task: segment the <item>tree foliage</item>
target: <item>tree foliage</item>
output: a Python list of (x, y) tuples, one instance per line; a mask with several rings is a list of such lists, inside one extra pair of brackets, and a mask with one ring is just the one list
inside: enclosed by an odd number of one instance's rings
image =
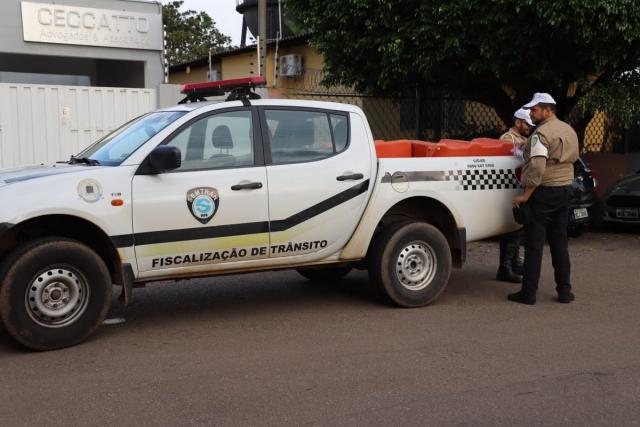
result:
[(190, 10), (182, 12), (178, 9), (184, 4), (182, 0), (170, 2), (162, 6), (163, 22), (166, 27), (167, 53), (167, 59), (170, 66), (206, 57), (210, 48), (215, 52), (230, 46), (231, 39), (220, 32), (216, 27), (214, 20), (205, 12), (198, 12)]
[(547, 91), (556, 98), (561, 116), (579, 103), (590, 111), (603, 108), (612, 111), (639, 111), (640, 79), (636, 71), (640, 65), (640, 2), (636, 0), (336, 0), (285, 0), (288, 11), (312, 33), (311, 43), (325, 58), (326, 82), (353, 85), (360, 90), (392, 93), (418, 91), (425, 93), (443, 90), (494, 106), (503, 118), (510, 119), (515, 109), (529, 100), (534, 92)]
[(604, 112), (617, 119), (624, 124), (637, 123), (640, 119), (640, 70), (635, 69), (634, 71), (617, 73), (607, 84), (603, 84), (596, 87), (585, 96), (581, 101), (581, 105), (588, 111), (593, 112), (599, 110)]

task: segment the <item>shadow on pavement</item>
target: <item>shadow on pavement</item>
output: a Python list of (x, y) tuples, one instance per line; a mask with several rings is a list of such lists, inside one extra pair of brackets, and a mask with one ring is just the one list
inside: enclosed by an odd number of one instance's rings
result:
[[(296, 273), (286, 271), (215, 277), (188, 280), (153, 282), (142, 288), (134, 289), (132, 303), (126, 308), (119, 303), (120, 288), (114, 286), (111, 308), (106, 318), (126, 318), (125, 324), (99, 328), (95, 335), (118, 333), (125, 328), (131, 331), (143, 327), (153, 327), (179, 323), (200, 322), (241, 321), (253, 316), (281, 314), (294, 318), (302, 311), (308, 311), (310, 307), (326, 307), (330, 309), (345, 307), (367, 307), (388, 308), (369, 285), (366, 272), (355, 271), (341, 281), (333, 283), (314, 283), (303, 278)], [(23, 347), (15, 343), (4, 327), (0, 327), (0, 355), (26, 351)]]
[[(204, 324), (217, 324), (225, 322), (245, 322), (252, 319), (273, 320), (282, 317), (294, 320), (307, 316), (310, 310), (324, 311), (326, 316), (338, 316), (345, 310), (360, 310), (378, 314), (382, 311), (399, 310), (384, 299), (372, 286), (365, 271), (354, 271), (342, 280), (331, 283), (319, 283), (308, 281), (292, 271), (280, 271), (151, 283), (145, 288), (134, 289), (132, 302), (129, 307), (123, 307), (118, 300), (120, 288), (115, 287), (110, 311), (107, 318), (125, 318), (124, 324), (99, 328), (94, 337), (116, 334), (136, 334), (140, 329), (169, 327), (178, 324), (187, 329)], [(454, 269), (448, 285), (433, 306), (473, 306), (491, 301), (502, 303), (508, 293), (518, 289), (519, 285), (494, 281), (494, 245), (490, 244), (489, 249), (472, 255), (464, 270)], [(4, 328), (0, 328), (0, 355), (26, 351), (23, 347), (15, 343)], [(493, 260), (487, 264), (486, 259)]]
[(606, 222), (600, 225), (591, 227), (591, 231), (607, 234), (640, 234), (640, 225), (632, 224), (618, 223), (614, 223)]
[(0, 358), (5, 355), (23, 353), (28, 350), (13, 340), (2, 323), (0, 321)]

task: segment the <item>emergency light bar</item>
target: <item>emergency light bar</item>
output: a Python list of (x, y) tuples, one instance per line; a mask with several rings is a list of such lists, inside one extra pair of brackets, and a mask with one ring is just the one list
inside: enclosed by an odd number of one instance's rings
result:
[(260, 96), (253, 91), (256, 87), (266, 85), (266, 77), (258, 76), (260, 77), (253, 77), (233, 79), (199, 83), (186, 84), (182, 86), (181, 92), (187, 96), (179, 104), (188, 102), (205, 101), (207, 96), (222, 96), (226, 93), (230, 93), (225, 101), (240, 100), (247, 104), (249, 99), (260, 99)]

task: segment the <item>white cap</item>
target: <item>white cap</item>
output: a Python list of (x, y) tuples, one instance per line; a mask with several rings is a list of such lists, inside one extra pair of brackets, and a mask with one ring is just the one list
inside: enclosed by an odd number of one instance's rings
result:
[(535, 126), (530, 117), (530, 110), (522, 108), (521, 108), (514, 113), (514, 117), (523, 120), (529, 125), (533, 127)]
[(546, 93), (535, 93), (531, 101), (523, 106), (524, 109), (529, 109), (541, 103), (550, 104), (556, 104), (556, 103), (554, 99), (550, 94)]

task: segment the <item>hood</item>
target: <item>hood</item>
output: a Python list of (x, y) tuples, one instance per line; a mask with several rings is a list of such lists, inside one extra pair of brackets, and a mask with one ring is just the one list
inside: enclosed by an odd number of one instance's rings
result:
[(15, 168), (4, 169), (0, 169), (0, 187), (14, 183), (44, 178), (49, 176), (86, 171), (88, 167), (96, 169), (100, 169), (103, 167), (97, 166), (90, 166), (79, 164), (72, 165), (64, 163), (34, 165)]
[(640, 191), (640, 174), (636, 174), (622, 179), (613, 186), (613, 192), (624, 191), (630, 191), (634, 192), (636, 191)]

